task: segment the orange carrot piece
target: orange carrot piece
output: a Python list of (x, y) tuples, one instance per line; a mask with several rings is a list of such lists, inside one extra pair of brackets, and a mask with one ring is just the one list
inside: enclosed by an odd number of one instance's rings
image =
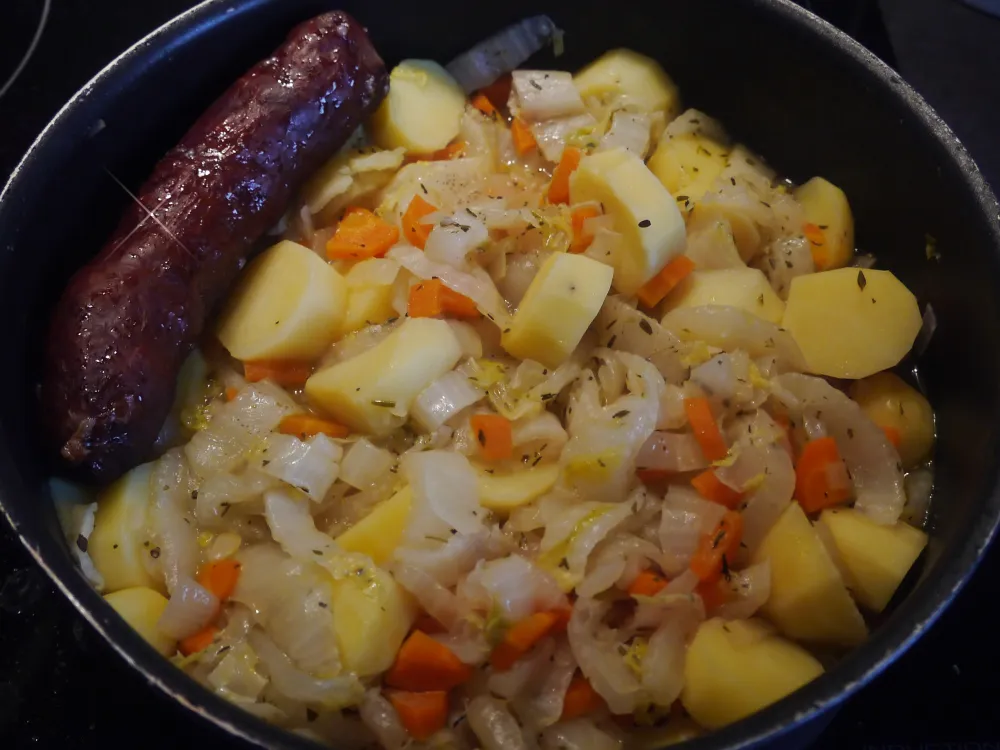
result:
[(596, 692), (584, 675), (578, 673), (573, 678), (564, 696), (563, 709), (560, 720), (566, 721), (600, 711), (605, 705), (604, 699)]
[(896, 427), (890, 426), (882, 426), (881, 428), (892, 445), (898, 449), (901, 443), (901, 433)]
[(695, 265), (691, 259), (684, 255), (680, 255), (672, 260), (655, 276), (648, 281), (638, 290), (637, 295), (641, 303), (648, 308), (654, 307), (695, 269)]
[(642, 483), (647, 485), (668, 480), (675, 475), (668, 470), (659, 469), (641, 468), (636, 470), (636, 475)]
[(796, 498), (807, 513), (816, 512), (825, 508), (841, 504), (850, 499), (853, 494), (853, 486), (841, 457), (835, 440), (831, 437), (823, 437), (806, 443), (796, 466)]
[(483, 114), (489, 117), (495, 117), (497, 114), (497, 109), (487, 95), (481, 92), (474, 95), (471, 100), (472, 106)]
[(448, 711), (448, 695), (445, 690), (422, 692), (400, 691), (387, 691), (386, 695), (399, 717), (401, 722), (411, 737), (418, 741), (424, 741), (446, 726)]
[(417, 194), (411, 201), (402, 218), (402, 223), (404, 238), (414, 246), (423, 249), (427, 239), (434, 226), (420, 222), (422, 218), (439, 210)]
[(508, 73), (502, 76), (492, 83), (478, 91), (485, 96), (494, 106), (498, 110), (504, 108), (508, 103), (512, 87), (512, 75)]
[(728, 586), (721, 581), (700, 583), (695, 589), (695, 593), (699, 595), (702, 599), (707, 612), (710, 613), (727, 602), (731, 597), (731, 591)]
[(554, 170), (548, 192), (548, 199), (551, 204), (569, 203), (570, 197), (570, 176), (578, 167), (582, 157), (582, 152), (578, 147), (567, 146), (564, 150), (559, 163)]
[(399, 228), (388, 223), (371, 211), (364, 208), (355, 207), (348, 210), (338, 225), (334, 234), (326, 243), (326, 257), (331, 260), (352, 260), (382, 257), (399, 239)]
[(572, 253), (582, 253), (588, 248), (594, 239), (594, 235), (586, 230), (584, 226), (587, 220), (601, 216), (599, 209), (593, 206), (583, 206), (572, 211), (571, 218), (573, 236), (569, 250)]
[(479, 445), (479, 452), (487, 461), (499, 461), (511, 458), (513, 454), (512, 425), (510, 420), (500, 415), (490, 414), (476, 414), (471, 417), (470, 425)]
[(178, 645), (178, 649), (185, 657), (201, 651), (210, 646), (219, 630), (216, 626), (210, 625), (196, 633), (181, 640)]
[(513, 624), (505, 633), (503, 639), (493, 651), (490, 657), (491, 664), (496, 671), (507, 671), (539, 641), (550, 633), (561, 619), (559, 615), (553, 612), (546, 611), (535, 613)]
[(479, 318), (480, 314), (474, 302), (470, 299), (450, 289), (439, 279), (432, 279), (418, 283), (410, 288), (407, 311), (410, 318), (423, 317), (434, 317), (444, 315), (456, 318)]
[(696, 438), (706, 459), (710, 461), (722, 460), (728, 454), (728, 448), (716, 422), (706, 398), (686, 398), (684, 403), (685, 411)]
[(650, 569), (646, 569), (639, 574), (628, 587), (628, 593), (633, 596), (654, 596), (665, 588), (668, 584), (668, 580), (660, 574)]
[(738, 550), (742, 538), (743, 528), (743, 518), (738, 512), (727, 511), (713, 532), (702, 537), (698, 547), (691, 559), (690, 568), (702, 583), (718, 581), (722, 573), (725, 561), (733, 558)]
[(537, 143), (533, 135), (528, 127), (522, 120), (515, 118), (512, 123), (511, 128), (511, 133), (516, 152), (521, 155), (525, 155), (537, 147)]
[(225, 601), (232, 595), (239, 579), (241, 567), (239, 562), (231, 558), (227, 558), (210, 562), (205, 565), (199, 570), (197, 578), (199, 584), (211, 592), (221, 601)]
[(225, 388), (225, 397), (226, 401), (230, 401), (234, 400), (237, 396), (239, 392), (237, 388), (230, 386)]
[(318, 434), (323, 434), (332, 438), (344, 438), (350, 434), (349, 428), (343, 425), (308, 414), (301, 413), (289, 415), (283, 418), (279, 424), (278, 431), (283, 434), (296, 436), (303, 440)]
[(691, 484), (700, 495), (707, 500), (717, 503), (731, 509), (735, 509), (742, 499), (743, 494), (733, 489), (718, 479), (714, 471), (710, 468), (691, 479)]
[(806, 221), (802, 226), (803, 234), (810, 243), (810, 249), (817, 271), (825, 270), (828, 262), (828, 255), (826, 245), (826, 236), (824, 231), (820, 226)]
[(268, 378), (279, 385), (286, 387), (295, 387), (303, 385), (311, 374), (311, 367), (308, 363), (282, 360), (257, 360), (244, 362), (244, 377), (251, 382), (257, 382)]
[(385, 684), (405, 690), (420, 691), (449, 690), (467, 681), (473, 675), (473, 669), (464, 663), (448, 648), (421, 631), (417, 630), (411, 633), (398, 652), (394, 663), (384, 677)]

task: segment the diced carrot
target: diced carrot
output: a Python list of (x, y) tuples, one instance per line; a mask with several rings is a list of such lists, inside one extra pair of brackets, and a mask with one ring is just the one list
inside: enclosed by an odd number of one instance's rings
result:
[(210, 625), (196, 633), (181, 640), (178, 645), (178, 649), (185, 657), (201, 651), (210, 646), (219, 630), (216, 626)]
[(214, 594), (221, 602), (225, 601), (232, 595), (240, 576), (241, 565), (237, 560), (229, 558), (208, 562), (199, 570), (197, 578), (199, 584)]
[(697, 549), (691, 559), (690, 568), (701, 582), (714, 582), (720, 578), (726, 560), (733, 558), (738, 550), (742, 538), (743, 528), (743, 518), (739, 513), (727, 510), (715, 530), (701, 538)]
[(510, 420), (500, 415), (492, 414), (476, 414), (471, 417), (470, 425), (479, 446), (479, 452), (487, 461), (498, 461), (509, 459), (513, 454), (512, 425)]
[(456, 318), (479, 318), (480, 314), (474, 302), (470, 299), (450, 289), (439, 279), (430, 279), (419, 283), (410, 288), (407, 311), (410, 318), (423, 317), (435, 317), (445, 315)]
[(695, 589), (695, 593), (701, 597), (705, 606), (706, 612), (710, 613), (731, 599), (731, 591), (727, 585), (720, 580), (717, 581), (700, 583)]
[(413, 624), (413, 630), (419, 630), (427, 634), (445, 633), (448, 630), (437, 620), (428, 614), (422, 613), (416, 619)]
[(239, 392), (237, 388), (230, 386), (225, 388), (225, 397), (226, 401), (230, 401), (234, 400), (237, 396)]
[(578, 147), (567, 146), (563, 151), (560, 161), (553, 173), (548, 192), (548, 199), (551, 204), (569, 203), (570, 197), (569, 183), (571, 174), (578, 168), (582, 157), (582, 152)]
[(822, 437), (806, 443), (796, 465), (796, 498), (807, 513), (816, 512), (826, 508), (841, 504), (850, 499), (853, 494), (853, 486), (842, 459), (835, 440), (831, 437)]
[(892, 426), (882, 426), (881, 428), (892, 445), (898, 449), (901, 443), (901, 435), (900, 430)]
[(334, 234), (326, 243), (326, 257), (331, 260), (352, 260), (381, 257), (399, 240), (399, 228), (385, 221), (368, 209), (355, 207), (348, 210), (338, 225)]
[(386, 696), (398, 715), (402, 724), (411, 737), (422, 742), (446, 726), (448, 711), (448, 695), (445, 690), (422, 692), (400, 691), (387, 691)]
[(805, 222), (802, 227), (804, 236), (810, 243), (810, 250), (817, 270), (825, 270), (828, 262), (828, 255), (826, 245), (826, 236), (824, 230), (819, 226), (809, 222)]
[(586, 230), (585, 225), (586, 221), (601, 215), (599, 209), (594, 206), (588, 205), (573, 210), (571, 214), (571, 219), (573, 236), (569, 250), (572, 253), (582, 253), (588, 248), (594, 239), (594, 235)]
[(691, 484), (699, 494), (707, 500), (717, 503), (731, 509), (735, 509), (742, 499), (743, 494), (733, 489), (718, 479), (713, 469), (709, 469), (696, 476), (691, 480)]
[(686, 415), (705, 458), (711, 461), (723, 460), (728, 452), (728, 448), (716, 422), (707, 399), (700, 397), (685, 399), (684, 404)]
[(641, 468), (636, 470), (636, 475), (642, 483), (648, 485), (668, 480), (674, 476), (674, 472), (667, 470), (659, 469)]
[(489, 117), (493, 117), (497, 115), (497, 109), (486, 94), (480, 92), (474, 95), (471, 100), (472, 106), (483, 114)]
[(566, 721), (594, 713), (604, 708), (605, 704), (604, 700), (594, 689), (586, 678), (578, 672), (573, 678), (564, 697), (563, 710), (559, 720)]
[(511, 133), (515, 149), (519, 155), (523, 155), (528, 153), (537, 147), (537, 143), (529, 128), (523, 121), (518, 118), (514, 118), (511, 127)]
[(403, 237), (414, 246), (423, 249), (427, 239), (433, 227), (431, 224), (421, 223), (422, 218), (439, 210), (420, 196), (415, 194), (402, 218)]
[(492, 83), (481, 89), (479, 93), (485, 96), (493, 105), (498, 110), (503, 108), (507, 105), (510, 95), (512, 87), (512, 75), (508, 73), (502, 76)]
[(695, 269), (695, 265), (692, 260), (683, 254), (672, 259), (660, 272), (649, 280), (636, 292), (641, 303), (648, 308), (654, 307)]
[(544, 611), (535, 613), (513, 624), (505, 633), (503, 639), (493, 651), (490, 657), (491, 664), (496, 671), (507, 671), (539, 641), (550, 633), (561, 619), (555, 612)]
[(650, 569), (646, 569), (641, 572), (628, 587), (628, 593), (633, 596), (654, 596), (665, 588), (668, 584), (668, 580), (660, 574)]
[(401, 647), (392, 666), (384, 676), (385, 684), (405, 690), (418, 691), (449, 690), (467, 681), (473, 674), (472, 668), (463, 662), (448, 648), (421, 631), (417, 630), (411, 633)]
[(283, 434), (296, 436), (303, 440), (318, 434), (323, 434), (332, 438), (344, 438), (350, 434), (349, 428), (341, 424), (308, 414), (301, 413), (289, 415), (283, 418), (279, 424), (278, 431)]
[(279, 385), (286, 387), (295, 387), (303, 385), (310, 376), (312, 368), (308, 363), (282, 360), (258, 360), (244, 362), (244, 377), (251, 382), (257, 382), (268, 378)]

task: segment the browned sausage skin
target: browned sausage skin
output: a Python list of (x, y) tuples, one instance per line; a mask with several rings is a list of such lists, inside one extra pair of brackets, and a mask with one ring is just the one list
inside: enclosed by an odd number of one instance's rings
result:
[(47, 340), (41, 398), (43, 426), (65, 469), (82, 478), (107, 483), (150, 456), (154, 442), (171, 407), (178, 369), (205, 327), (208, 316), (226, 292), (254, 243), (279, 220), (300, 183), (341, 145), (374, 110), (388, 91), (388, 73), (362, 27), (345, 12), (330, 12), (299, 25), (274, 54), (254, 67), (226, 91), (157, 165), (120, 224), (96, 258), (73, 277), (54, 311)]

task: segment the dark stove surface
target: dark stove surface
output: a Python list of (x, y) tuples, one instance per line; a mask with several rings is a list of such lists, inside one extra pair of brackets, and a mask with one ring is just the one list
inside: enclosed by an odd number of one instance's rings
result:
[[(4, 524), (0, 523), (0, 748), (42, 747), (75, 750), (142, 746), (146, 750), (212, 746), (216, 750), (242, 747), (206, 724), (194, 720), (147, 685), (104, 645), (37, 569)], [(877, 681), (849, 700), (814, 747), (842, 750), (1000, 750), (1000, 716), (997, 711), (1000, 646), (997, 629), (982, 602), (991, 600), (1000, 571), (1000, 548), (995, 548), (965, 591), (927, 636)], [(885, 25), (876, 4), (860, 0), (802, 0), (891, 62), (928, 97), (964, 141), (995, 186), (1000, 183), (1000, 23), (951, 0), (883, 0)], [(194, 3), (190, 0), (0, 0), (0, 183), (42, 127), (68, 97), (108, 61), (146, 33)]]

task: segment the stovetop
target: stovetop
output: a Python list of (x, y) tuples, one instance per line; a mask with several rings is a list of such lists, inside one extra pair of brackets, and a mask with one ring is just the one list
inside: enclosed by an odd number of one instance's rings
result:
[[(90, 629), (35, 566), (7, 528), (0, 521), (0, 747), (74, 750), (141, 746), (147, 750), (171, 750), (184, 745), (225, 750), (243, 747), (201, 721), (196, 721), (144, 683)], [(815, 748), (906, 750), (982, 750), (1000, 747), (1000, 718), (996, 709), (996, 666), (1000, 664), (1000, 640), (992, 618), (980, 616), (980, 602), (991, 598), (993, 581), (1000, 575), (1000, 547), (995, 547), (959, 599), (925, 637), (879, 679), (849, 700), (829, 725)], [(801, 0), (855, 36), (893, 65), (925, 94), (958, 133), (994, 184), (1000, 186), (1000, 147), (994, 142), (1000, 123), (1000, 22), (951, 0), (882, 0), (885, 24), (876, 4), (862, 0)], [(192, 0), (0, 0), (0, 183), (35, 136), (65, 100), (109, 60), (152, 29), (193, 4)], [(19, 69), (19, 76), (8, 86), (8, 78)]]

